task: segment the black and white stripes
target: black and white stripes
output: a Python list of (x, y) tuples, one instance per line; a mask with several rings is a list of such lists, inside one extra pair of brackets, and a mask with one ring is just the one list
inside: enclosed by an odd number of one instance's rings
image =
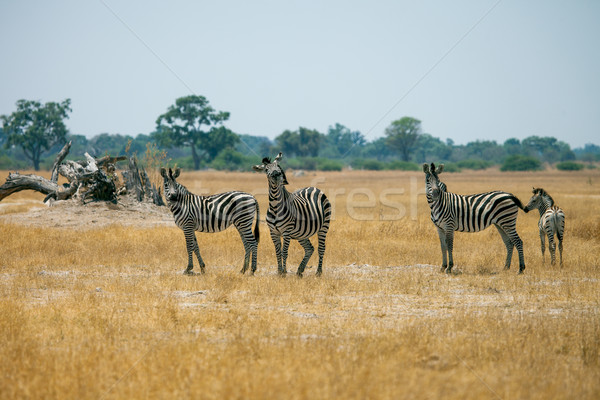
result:
[(516, 230), (516, 221), (518, 213), (518, 209), (523, 207), (519, 199), (509, 193), (498, 191), (472, 195), (460, 195), (447, 192), (445, 184), (438, 179), (443, 170), (443, 164), (436, 169), (435, 165), (423, 164), (423, 170), (426, 176), (426, 195), (431, 211), (431, 218), (438, 230), (443, 257), (442, 270), (450, 274), (453, 266), (453, 245), (454, 231), (471, 232), (481, 231), (492, 225), (496, 226), (503, 240), (507, 250), (507, 256), (505, 264), (506, 269), (510, 268), (513, 249), (516, 246), (519, 256), (519, 274), (525, 269), (523, 250), (523, 244)]
[(315, 249), (308, 238), (318, 234), (318, 249), (319, 261), (316, 274), (321, 276), (323, 257), (325, 250), (325, 241), (329, 226), (331, 214), (331, 206), (325, 194), (320, 190), (314, 187), (303, 188), (291, 193), (287, 191), (285, 187), (288, 183), (284, 171), (278, 166), (283, 153), (279, 154), (272, 163), (268, 158), (262, 159), (264, 163), (254, 166), (254, 170), (263, 171), (267, 174), (269, 186), (269, 208), (267, 214), (267, 221), (275, 247), (279, 274), (287, 274), (286, 265), (289, 244), (291, 239), (298, 240), (306, 252), (298, 268), (297, 275), (302, 276), (307, 263)]
[[(252, 256), (251, 273), (256, 271), (258, 240), (259, 242), (259, 207), (255, 198), (250, 194), (238, 191), (234, 191), (208, 196), (199, 196), (192, 193), (176, 181), (180, 173), (179, 169), (167, 171), (161, 167), (161, 172), (164, 182), (164, 191), (169, 207), (173, 214), (176, 225), (183, 230), (185, 236), (188, 255), (188, 264), (184, 273), (192, 275), (193, 263), (193, 253), (195, 253), (202, 273), (205, 273), (205, 264), (200, 254), (195, 232), (219, 232), (233, 224), (239, 232), (245, 249), (245, 258), (241, 272), (243, 273), (247, 270), (250, 259)], [(253, 234), (252, 226), (255, 216), (256, 220)]]
[(541, 243), (541, 250), (544, 259), (545, 257), (545, 236), (547, 236), (551, 257), (551, 263), (555, 265), (555, 255), (556, 245), (553, 238), (556, 236), (558, 240), (558, 244), (560, 255), (560, 265), (562, 266), (563, 262), (562, 258), (563, 244), (562, 244), (565, 226), (565, 215), (562, 209), (555, 205), (553, 198), (542, 188), (533, 188), (533, 195), (524, 210), (527, 212), (537, 208), (540, 214), (540, 218), (538, 224)]

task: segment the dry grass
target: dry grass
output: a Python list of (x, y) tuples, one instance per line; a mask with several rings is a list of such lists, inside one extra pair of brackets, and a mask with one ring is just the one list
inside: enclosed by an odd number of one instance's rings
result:
[[(441, 257), (437, 235), (428, 215), (422, 173), (356, 171), (289, 177), (293, 189), (316, 183), (327, 192), (336, 210), (328, 239), (323, 278), (314, 278), (314, 257), (304, 279), (276, 277), (274, 250), (265, 223), (261, 224), (258, 274), (253, 277), (239, 275), (243, 252), (237, 231), (198, 235), (202, 254), (207, 264), (207, 275), (190, 277), (180, 275), (187, 262), (183, 234), (175, 227), (128, 227), (118, 224), (84, 231), (0, 222), (0, 360), (0, 392), (3, 398), (285, 398), (503, 398), (600, 398), (600, 275), (597, 255), (600, 250), (600, 173), (595, 171), (526, 173), (472, 172), (442, 176), (452, 192), (469, 193), (498, 189), (510, 191), (526, 202), (533, 186), (546, 188), (568, 215), (563, 269), (541, 262), (536, 213), (520, 214), (517, 228), (525, 244), (526, 273), (518, 277), (516, 253), (511, 271), (502, 271), (505, 248), (496, 230), (455, 235), (455, 274), (448, 276), (437, 272)], [(181, 180), (193, 192), (239, 189), (254, 193), (260, 201), (262, 220), (267, 210), (266, 177), (249, 173), (184, 173)], [(44, 196), (23, 192), (5, 199), (20, 214)], [(300, 245), (292, 243), (288, 265), (293, 273), (302, 255)]]

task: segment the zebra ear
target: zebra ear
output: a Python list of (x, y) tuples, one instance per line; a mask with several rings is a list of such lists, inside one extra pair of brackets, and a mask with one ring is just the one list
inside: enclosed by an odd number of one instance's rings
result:
[(274, 161), (278, 163), (282, 158), (283, 156), (281, 151), (277, 156), (276, 156)]
[(160, 173), (163, 178), (166, 178), (167, 176), (166, 169), (161, 167), (160, 169)]
[(437, 167), (436, 172), (437, 174), (441, 174), (442, 173), (444, 168), (444, 164), (441, 164)]
[(427, 174), (430, 173), (429, 166), (427, 163), (424, 163), (423, 166), (423, 172)]
[(264, 171), (265, 169), (265, 165), (263, 164), (258, 164), (260, 165), (254, 165), (253, 168), (255, 171)]
[(180, 168), (176, 168), (172, 176), (173, 179), (177, 179), (175, 178), (179, 177), (181, 171)]
[(283, 180), (282, 183), (283, 185), (287, 185), (290, 183), (287, 180), (285, 173), (282, 168), (281, 171)]

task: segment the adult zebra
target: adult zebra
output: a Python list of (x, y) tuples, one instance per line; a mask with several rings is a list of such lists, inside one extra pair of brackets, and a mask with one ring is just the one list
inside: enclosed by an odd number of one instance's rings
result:
[(555, 255), (556, 245), (554, 241), (554, 235), (558, 238), (558, 244), (560, 255), (560, 265), (563, 265), (562, 255), (563, 247), (562, 243), (564, 234), (565, 222), (565, 215), (562, 209), (555, 205), (553, 198), (542, 188), (533, 188), (533, 195), (523, 211), (527, 212), (536, 208), (539, 210), (540, 218), (538, 224), (541, 243), (541, 249), (544, 261), (545, 259), (545, 236), (548, 236), (548, 241), (551, 257), (551, 264), (555, 265)]
[[(170, 167), (167, 174), (166, 168), (161, 168), (161, 175), (164, 181), (164, 191), (169, 207), (173, 214), (176, 225), (183, 230), (185, 236), (188, 255), (188, 265), (183, 274), (193, 274), (193, 252), (195, 253), (202, 273), (205, 273), (205, 264), (200, 254), (195, 231), (212, 233), (224, 230), (233, 224), (237, 229), (241, 237), (245, 250), (244, 263), (240, 273), (245, 273), (248, 267), (250, 256), (252, 256), (251, 273), (256, 272), (257, 250), (259, 239), (259, 205), (255, 198), (250, 194), (238, 191), (234, 191), (208, 196), (199, 196), (190, 192), (182, 185), (175, 181), (180, 174), (179, 167), (173, 172)], [(252, 224), (256, 213), (256, 220), (253, 234), (252, 232)]]
[(436, 168), (433, 162), (430, 167), (426, 162), (423, 166), (426, 182), (426, 192), (427, 200), (431, 209), (431, 219), (437, 228), (443, 256), (442, 272), (450, 273), (453, 267), (453, 245), (454, 231), (471, 232), (481, 231), (493, 224), (499, 231), (507, 250), (505, 269), (510, 269), (513, 247), (517, 248), (519, 256), (519, 273), (523, 272), (525, 268), (523, 252), (523, 244), (516, 230), (516, 221), (519, 208), (523, 209), (522, 202), (512, 194), (500, 191), (469, 195), (460, 195), (447, 192), (445, 184), (439, 180), (439, 176), (443, 171), (443, 164)]
[[(297, 275), (301, 277), (308, 262), (315, 249), (308, 238), (318, 233), (318, 247), (319, 261), (316, 275), (320, 276), (322, 272), (322, 265), (325, 248), (325, 242), (330, 223), (331, 207), (327, 198), (322, 191), (314, 187), (307, 187), (291, 193), (287, 191), (284, 185), (288, 184), (285, 173), (279, 165), (283, 153), (279, 153), (273, 162), (268, 158), (264, 158), (262, 163), (253, 167), (257, 171), (264, 171), (267, 175), (269, 187), (269, 207), (266, 220), (270, 229), (271, 237), (274, 243), (278, 265), (278, 273), (284, 276), (287, 272), (286, 265), (289, 244), (291, 239), (297, 240), (305, 250), (305, 254), (297, 270)], [(283, 237), (283, 247), (280, 241)]]

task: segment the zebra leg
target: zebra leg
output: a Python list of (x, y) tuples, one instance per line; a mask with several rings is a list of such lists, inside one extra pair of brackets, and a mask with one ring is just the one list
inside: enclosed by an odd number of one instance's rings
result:
[(440, 241), (442, 254), (443, 261), (442, 262), (441, 272), (445, 272), (445, 271), (447, 267), (447, 253), (446, 236), (444, 231), (440, 228), (438, 228), (438, 233)]
[(447, 230), (445, 236), (446, 240), (446, 244), (448, 252), (448, 260), (449, 262), (445, 272), (448, 274), (450, 274), (453, 267), (453, 241), (454, 231), (453, 229), (451, 230)]
[(308, 239), (303, 239), (299, 240), (300, 245), (304, 248), (305, 252), (305, 255), (300, 264), (297, 271), (297, 276), (301, 277), (308, 262), (314, 251), (314, 248), (309, 239), (307, 238)]
[(503, 228), (498, 225), (495, 225), (497, 229), (500, 234), (503, 241), (506, 247), (507, 253), (504, 269), (510, 269), (510, 267), (512, 259), (513, 250), (514, 246), (510, 238), (503, 229)]
[(548, 247), (550, 251), (551, 259), (551, 265), (555, 265), (555, 257), (556, 245), (554, 240), (554, 236), (553, 232), (547, 232), (548, 238)]
[(545, 236), (546, 234), (544, 230), (540, 229), (539, 233), (540, 237), (541, 245), (541, 250), (543, 258), (543, 262), (545, 265)]
[(281, 244), (281, 236), (271, 231), (271, 237), (275, 247), (276, 256), (278, 265), (278, 272), (281, 276), (285, 274), (285, 272), (282, 265)]
[(193, 237), (195, 248), (195, 254), (198, 260), (202, 275), (203, 274), (205, 273), (205, 264), (202, 258), (200, 253), (196, 235), (197, 234), (193, 233)]
[(563, 262), (562, 255), (563, 249), (563, 245), (562, 240), (563, 242), (563, 236), (562, 232), (557, 232), (558, 244), (560, 255), (560, 265), (562, 268)]
[[(244, 274), (248, 267), (250, 260), (251, 253), (255, 247), (253, 243), (254, 239), (252, 233), (251, 228), (247, 229), (249, 230), (238, 229), (245, 251), (244, 263), (240, 273)], [(252, 272), (253, 274), (256, 267), (254, 263)]]
[(188, 254), (188, 265), (184, 273), (185, 274), (192, 275), (193, 263), (193, 253), (195, 253), (199, 263), (202, 273), (206, 272), (205, 271), (205, 265), (201, 257), (199, 250), (195, 233), (193, 230), (185, 230), (184, 233), (186, 241), (186, 246)]
[(320, 276), (322, 273), (322, 267), (323, 259), (325, 251), (325, 243), (327, 232), (327, 230), (323, 230), (318, 232), (318, 250), (319, 260), (318, 267), (316, 273), (317, 276)]
[[(503, 225), (505, 226), (500, 226), (501, 230), (507, 235), (511, 242), (514, 247), (516, 247), (519, 255), (519, 274), (523, 273), (525, 268), (523, 248), (523, 243), (516, 230), (514, 226), (509, 225), (509, 226)], [(507, 269), (511, 266), (509, 261)], [(512, 247), (510, 255), (512, 256)]]
[(283, 275), (287, 274), (286, 261), (287, 263), (288, 252), (290, 241), (290, 237), (288, 236), (283, 236), (282, 251), (282, 273)]

